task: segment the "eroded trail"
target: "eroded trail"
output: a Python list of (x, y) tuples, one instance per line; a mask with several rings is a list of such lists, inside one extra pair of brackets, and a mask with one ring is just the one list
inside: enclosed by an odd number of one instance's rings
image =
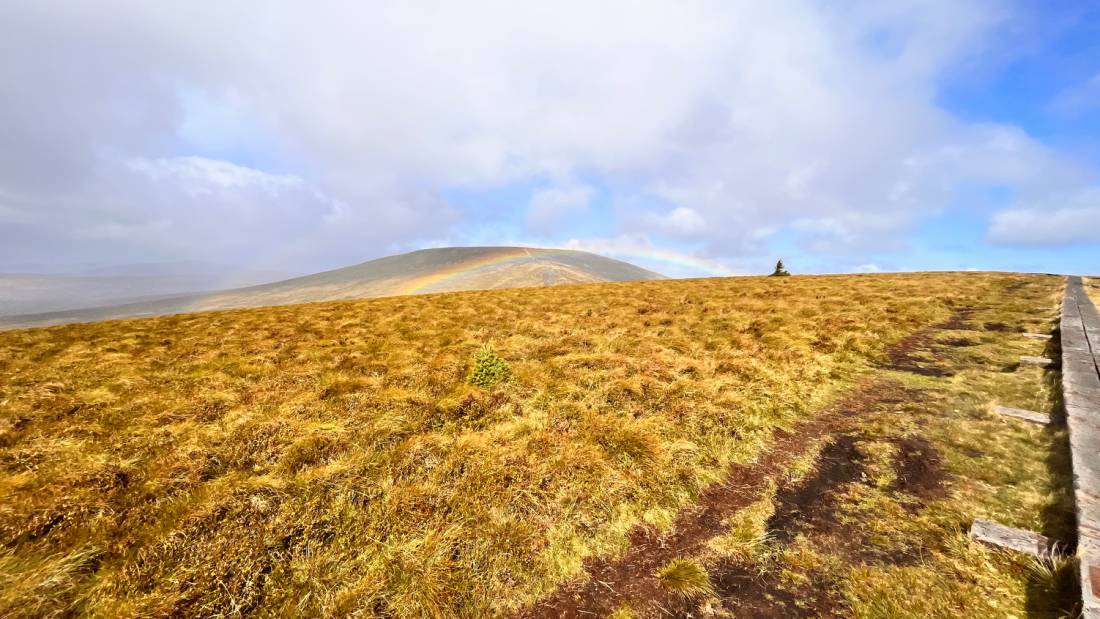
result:
[[(606, 616), (627, 602), (636, 610), (647, 608), (659, 614), (683, 612), (690, 601), (666, 590), (655, 575), (658, 569), (674, 558), (698, 555), (705, 552), (708, 542), (726, 532), (726, 519), (759, 499), (769, 482), (778, 479), (791, 463), (806, 452), (821, 436), (838, 435), (826, 445), (822, 455), (823, 464), (812, 480), (781, 490), (778, 510), (768, 528), (780, 539), (791, 539), (802, 527), (826, 516), (824, 502), (830, 489), (860, 476), (858, 457), (853, 451), (854, 436), (844, 433), (853, 420), (863, 415), (914, 398), (915, 392), (894, 381), (874, 380), (864, 384), (814, 419), (798, 426), (795, 431), (779, 433), (768, 453), (752, 466), (736, 465), (731, 467), (724, 482), (708, 489), (696, 503), (680, 513), (669, 533), (662, 534), (649, 527), (636, 529), (630, 536), (631, 548), (619, 559), (596, 559), (585, 564), (588, 580), (564, 586), (553, 597), (522, 613), (521, 617), (537, 618)], [(731, 595), (739, 591), (759, 604), (768, 602), (754, 593), (764, 593), (754, 575), (730, 563), (714, 570), (717, 593)]]
[[(846, 484), (866, 480), (859, 444), (858, 421), (872, 413), (894, 410), (904, 404), (920, 400), (922, 391), (889, 378), (868, 379), (816, 416), (797, 425), (792, 432), (777, 432), (772, 447), (753, 465), (731, 465), (724, 482), (709, 488), (696, 503), (681, 512), (668, 532), (662, 533), (651, 527), (637, 527), (630, 535), (630, 548), (619, 558), (596, 558), (585, 563), (586, 579), (564, 585), (550, 598), (519, 614), (521, 618), (582, 617), (605, 616), (625, 606), (636, 616), (699, 616), (713, 614), (715, 609), (700, 607), (700, 599), (669, 591), (662, 584), (656, 572), (674, 558), (704, 556), (710, 542), (728, 531), (728, 518), (759, 500), (770, 484), (776, 484), (775, 513), (767, 522), (768, 540), (786, 543), (808, 528), (831, 536), (839, 544), (849, 545), (853, 554), (863, 553), (860, 535), (835, 520), (836, 495)], [(798, 606), (769, 582), (769, 576), (740, 561), (721, 559), (708, 567), (715, 595), (742, 616), (804, 616), (809, 610)], [(932, 496), (943, 490), (939, 459), (929, 444), (894, 436), (896, 477), (895, 491)], [(969, 328), (964, 322), (971, 310), (962, 308), (949, 321), (924, 328), (887, 350), (888, 368), (933, 376), (950, 375), (948, 369), (927, 354), (935, 349), (932, 336), (939, 330)], [(795, 482), (786, 479), (785, 472), (798, 459), (812, 454), (813, 449), (821, 449), (812, 477)], [(812, 615), (830, 615), (834, 604), (825, 587), (814, 587), (822, 592), (812, 602)], [(897, 564), (912, 560), (902, 555), (867, 558)]]

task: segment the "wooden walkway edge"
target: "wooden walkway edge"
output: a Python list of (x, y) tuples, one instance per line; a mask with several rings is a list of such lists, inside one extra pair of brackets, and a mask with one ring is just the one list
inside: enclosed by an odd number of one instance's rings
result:
[(1062, 357), (1062, 382), (1067, 424), (1069, 429), (1078, 533), (1078, 551), (1083, 608), (1082, 616), (1088, 619), (1100, 619), (1100, 315), (1086, 295), (1080, 277), (1069, 277), (1066, 285), (1060, 326)]

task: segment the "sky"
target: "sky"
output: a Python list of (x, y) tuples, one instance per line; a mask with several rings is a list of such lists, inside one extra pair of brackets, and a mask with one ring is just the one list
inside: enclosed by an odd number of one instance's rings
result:
[(0, 6), (0, 272), (68, 272), (114, 265), (203, 261), (227, 269), (306, 273), (424, 247), (456, 245), (518, 245), (583, 249), (630, 261), (672, 277), (768, 273), (780, 257), (794, 273), (964, 269), (1100, 273), (1100, 1), (900, 0), (896, 2), (753, 1), (351, 2), (86, 2), (5, 0)]

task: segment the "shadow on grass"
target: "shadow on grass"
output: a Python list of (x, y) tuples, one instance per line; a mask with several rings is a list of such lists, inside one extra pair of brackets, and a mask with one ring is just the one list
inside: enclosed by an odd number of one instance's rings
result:
[[(1044, 463), (1052, 479), (1056, 482), (1057, 494), (1041, 511), (1042, 528), (1041, 533), (1057, 541), (1061, 550), (1070, 557), (1076, 552), (1077, 536), (1071, 457), (1059, 362), (1044, 370), (1043, 381), (1052, 399), (1051, 422), (1044, 431), (1051, 443)], [(1058, 569), (1035, 569), (1028, 583), (1026, 609), (1030, 617), (1075, 617), (1079, 615), (1080, 593), (1076, 562), (1071, 561)], [(1060, 331), (1056, 328), (1044, 351), (1044, 356), (1053, 360), (1061, 360)]]

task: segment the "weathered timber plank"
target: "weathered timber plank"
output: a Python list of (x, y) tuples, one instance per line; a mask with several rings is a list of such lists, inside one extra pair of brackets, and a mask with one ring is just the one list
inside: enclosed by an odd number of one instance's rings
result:
[(1037, 557), (1048, 557), (1054, 547), (1053, 541), (1045, 536), (1029, 531), (1008, 527), (995, 522), (984, 520), (975, 520), (972, 525), (969, 534), (971, 538), (997, 547), (1028, 554)]
[(1070, 277), (1067, 282), (1063, 303), (1060, 327), (1062, 356), (1061, 375), (1073, 470), (1075, 503), (1078, 528), (1078, 552), (1083, 609), (1082, 616), (1088, 619), (1100, 619), (1100, 361), (1100, 315), (1085, 294), (1079, 277)]
[(1022, 419), (1041, 424), (1050, 424), (1050, 416), (1042, 413), (1016, 408), (995, 405), (991, 407), (992, 412), (999, 415)]

